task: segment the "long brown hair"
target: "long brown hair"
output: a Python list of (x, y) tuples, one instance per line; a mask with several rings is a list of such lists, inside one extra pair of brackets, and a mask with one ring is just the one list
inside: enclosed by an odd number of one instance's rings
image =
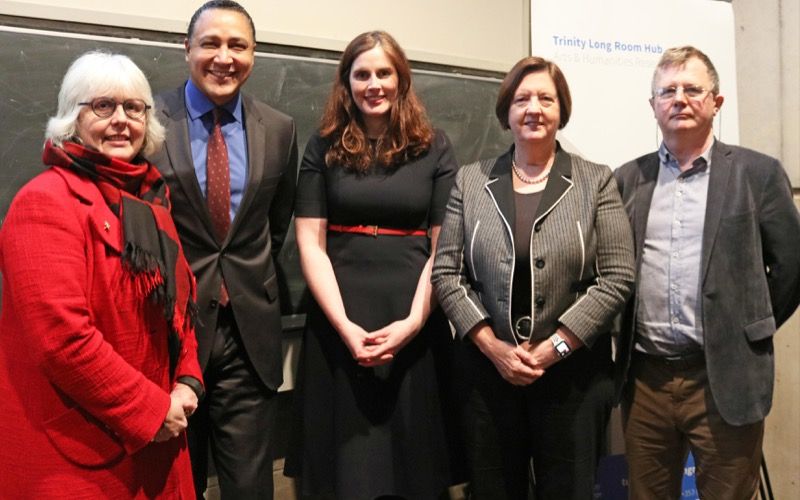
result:
[[(433, 136), (433, 130), (422, 104), (413, 90), (410, 67), (405, 53), (393, 37), (384, 31), (373, 31), (360, 34), (349, 43), (341, 57), (332, 91), (326, 104), (320, 127), (321, 136), (329, 139), (331, 144), (325, 156), (327, 166), (337, 165), (360, 172), (366, 172), (373, 163), (384, 166), (398, 165), (419, 156), (429, 149)], [(397, 99), (390, 108), (389, 125), (385, 136), (372, 148), (367, 137), (362, 116), (353, 99), (349, 82), (352, 64), (359, 55), (376, 47), (381, 47), (395, 68), (398, 78), (398, 92)]]

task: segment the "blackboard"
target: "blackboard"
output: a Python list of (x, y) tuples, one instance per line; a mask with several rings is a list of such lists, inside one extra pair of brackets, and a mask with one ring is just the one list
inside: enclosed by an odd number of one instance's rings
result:
[[(83, 52), (94, 49), (103, 49), (128, 55), (144, 71), (155, 93), (181, 85), (188, 73), (182, 46), (141, 40), (29, 31), (7, 30), (0, 28), (0, 225), (14, 195), (22, 185), (42, 170), (41, 153), (46, 122), (55, 111), (61, 79), (70, 63)], [(424, 70), (414, 70), (414, 86), (427, 108), (433, 124), (448, 133), (461, 164), (497, 155), (508, 147), (512, 140), (500, 127), (493, 113), (499, 81), (495, 79)], [(315, 129), (326, 98), (331, 88), (337, 61), (331, 60), (257, 52), (255, 67), (245, 87), (246, 91), (296, 119), (301, 156), (307, 140)], [(292, 237), (281, 253), (280, 262), (287, 276), (283, 297), (284, 313), (288, 319), (302, 312), (305, 288), (297, 261), (296, 248)]]

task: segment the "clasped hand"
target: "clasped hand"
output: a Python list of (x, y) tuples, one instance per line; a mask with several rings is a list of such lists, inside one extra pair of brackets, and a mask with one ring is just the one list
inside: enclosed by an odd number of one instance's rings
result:
[(524, 344), (515, 346), (498, 340), (493, 346), (492, 354), (488, 356), (502, 377), (511, 384), (520, 386), (529, 385), (542, 376), (545, 372), (545, 368), (529, 350), (530, 345), (526, 343)]
[(366, 367), (373, 367), (383, 365), (391, 361), (396, 353), (410, 341), (420, 328), (411, 320), (407, 318), (402, 320), (395, 321), (373, 332), (368, 332), (352, 322), (345, 328), (340, 333), (350, 352), (359, 365)]
[(162, 442), (179, 436), (188, 426), (188, 417), (192, 415), (197, 408), (198, 402), (195, 392), (186, 384), (178, 383), (170, 394), (170, 407), (163, 423), (153, 440), (156, 442)]

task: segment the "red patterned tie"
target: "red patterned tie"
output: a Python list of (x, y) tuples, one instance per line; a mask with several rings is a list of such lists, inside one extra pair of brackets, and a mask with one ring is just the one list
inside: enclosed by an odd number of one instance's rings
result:
[[(216, 107), (213, 111), (214, 119), (214, 126), (209, 138), (207, 150), (207, 204), (213, 227), (220, 242), (224, 242), (228, 234), (230, 227), (230, 175), (228, 153), (220, 122), (222, 110)], [(220, 297), (219, 303), (224, 306), (228, 303), (229, 299), (224, 279), (221, 284)]]

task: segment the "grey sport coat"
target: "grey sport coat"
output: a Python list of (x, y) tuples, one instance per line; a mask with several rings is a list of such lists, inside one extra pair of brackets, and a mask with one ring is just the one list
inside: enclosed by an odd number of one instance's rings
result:
[[(800, 301), (800, 216), (793, 202), (790, 184), (781, 164), (775, 159), (748, 149), (724, 144), (717, 140), (712, 147), (707, 204), (702, 238), (701, 277), (701, 304), (705, 359), (711, 393), (722, 417), (730, 424), (742, 425), (763, 420), (771, 408), (774, 375), (773, 336), (776, 330), (793, 312)], [(623, 165), (615, 173), (625, 208), (632, 223), (635, 241), (637, 272), (640, 267), (650, 205), (660, 165), (657, 153), (651, 153)], [(623, 318), (616, 365), (617, 398), (619, 399), (627, 382), (635, 334), (635, 321), (638, 302), (635, 293)]]
[[(608, 167), (592, 163), (559, 148), (537, 211), (531, 237), (530, 266), (532, 277), (532, 340), (550, 336), (560, 324), (565, 325), (590, 347), (600, 335), (609, 332), (613, 318), (621, 309), (632, 290), (633, 278), (633, 245), (630, 227), (622, 207), (614, 178)], [(439, 236), (432, 278), (441, 305), (462, 338), (483, 319), (487, 321), (498, 338), (512, 344), (517, 342), (511, 323), (512, 284), (515, 262), (513, 238), (514, 216), (511, 164), (513, 148), (498, 158), (474, 163), (459, 170)]]

